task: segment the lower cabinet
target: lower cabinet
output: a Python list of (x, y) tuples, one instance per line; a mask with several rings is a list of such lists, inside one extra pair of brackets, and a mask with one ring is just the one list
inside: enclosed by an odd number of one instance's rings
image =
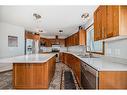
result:
[(127, 71), (102, 71), (100, 72), (99, 73), (99, 89), (127, 89)]
[(72, 69), (79, 84), (81, 86), (85, 89), (127, 89), (127, 71), (99, 71), (92, 67), (86, 63), (82, 61), (73, 55), (68, 53), (63, 53), (63, 63), (67, 65)]
[(86, 63), (81, 61), (81, 84), (84, 89), (127, 89), (127, 71), (98, 71), (90, 66)]
[(79, 85), (80, 85), (81, 76), (80, 65), (80, 60), (76, 57), (71, 54), (67, 53), (63, 53), (63, 63), (67, 65), (72, 69), (77, 80)]

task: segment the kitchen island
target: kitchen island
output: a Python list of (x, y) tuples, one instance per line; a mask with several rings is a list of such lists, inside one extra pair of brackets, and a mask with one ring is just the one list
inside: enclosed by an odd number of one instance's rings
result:
[(49, 85), (49, 84), (51, 81), (55, 71), (55, 66), (56, 54), (32, 54), (30, 55), (26, 55), (15, 57), (3, 59), (0, 60), (0, 63), (13, 63), (13, 76), (12, 74), (13, 80), (13, 88), (16, 89), (48, 89)]

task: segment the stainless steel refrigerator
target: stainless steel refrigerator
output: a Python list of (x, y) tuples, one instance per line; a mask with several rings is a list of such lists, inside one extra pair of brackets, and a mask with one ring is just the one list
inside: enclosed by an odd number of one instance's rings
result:
[(38, 40), (28, 39), (26, 39), (25, 44), (25, 54), (33, 54), (38, 53), (39, 48), (38, 44)]

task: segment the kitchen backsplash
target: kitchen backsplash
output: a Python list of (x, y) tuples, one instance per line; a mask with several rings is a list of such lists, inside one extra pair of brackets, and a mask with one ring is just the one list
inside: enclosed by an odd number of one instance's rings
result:
[(66, 52), (67, 51), (67, 47), (61, 47), (60, 50), (60, 52)]
[(40, 47), (40, 51), (43, 52), (51, 52), (52, 51), (52, 47)]
[(105, 43), (105, 56), (109, 56), (114, 57), (127, 59), (127, 39), (122, 39), (124, 40), (120, 40), (108, 42)]
[(78, 46), (72, 46), (68, 47), (68, 52), (77, 52), (82, 53), (84, 50), (84, 46), (76, 45)]
[[(40, 50), (40, 52), (52, 52), (52, 47), (41, 47)], [(66, 52), (67, 51), (67, 47), (60, 47), (60, 52)]]

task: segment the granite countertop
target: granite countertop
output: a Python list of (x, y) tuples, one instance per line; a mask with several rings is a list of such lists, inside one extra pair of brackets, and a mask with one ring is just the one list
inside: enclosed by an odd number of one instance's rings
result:
[(111, 58), (113, 59), (103, 56), (98, 56), (98, 58), (80, 58), (82, 57), (78, 56), (79, 54), (78, 53), (66, 52), (64, 53), (68, 53), (71, 54), (78, 58), (82, 61), (86, 63), (97, 70), (98, 71), (127, 71), (127, 60), (125, 59), (120, 60), (116, 58)]
[(46, 62), (57, 54), (53, 53), (49, 53), (51, 54), (32, 54), (19, 56), (15, 57), (7, 58), (0, 59), (0, 63), (42, 63)]

